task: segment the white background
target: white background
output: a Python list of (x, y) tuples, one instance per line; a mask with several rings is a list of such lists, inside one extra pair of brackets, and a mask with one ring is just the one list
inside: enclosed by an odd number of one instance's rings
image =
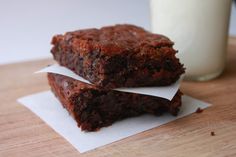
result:
[[(0, 0), (0, 64), (3, 64), (28, 60), (33, 59), (46, 58), (51, 56), (50, 52), (50, 43), (51, 37), (55, 34), (61, 33), (82, 28), (93, 27), (101, 27), (101, 26), (119, 23), (130, 23), (138, 25), (150, 30), (149, 4), (149, 0), (21, 0), (19, 1), (15, 0)], [(236, 8), (234, 4), (232, 7), (230, 35), (236, 35)]]

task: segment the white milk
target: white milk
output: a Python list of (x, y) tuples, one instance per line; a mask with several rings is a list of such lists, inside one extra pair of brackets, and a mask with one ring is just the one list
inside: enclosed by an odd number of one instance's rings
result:
[(225, 64), (226, 53), (226, 49), (228, 30), (229, 19), (231, 4), (231, 0), (151, 0), (151, 5), (152, 27), (153, 32), (166, 35), (173, 41), (175, 42), (175, 49), (179, 50), (178, 56), (187, 69), (186, 70), (186, 79), (197, 80), (208, 80), (220, 75), (224, 68)]

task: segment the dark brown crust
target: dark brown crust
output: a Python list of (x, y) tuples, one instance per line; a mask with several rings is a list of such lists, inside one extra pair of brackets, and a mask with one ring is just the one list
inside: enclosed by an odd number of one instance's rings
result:
[(56, 74), (52, 74), (48, 73), (48, 80), (52, 90), (57, 97), (58, 97), (62, 104), (74, 118), (77, 122), (78, 126), (83, 130), (88, 131), (95, 131), (101, 128), (101, 127), (108, 126), (118, 120), (124, 119), (124, 118), (137, 116), (146, 113), (148, 113), (156, 115), (160, 115), (165, 112), (169, 112), (173, 115), (177, 115), (178, 112), (181, 105), (181, 93), (179, 90), (171, 101), (161, 98), (130, 93), (120, 92), (112, 90), (103, 90), (96, 87), (73, 79), (68, 77)]
[(69, 32), (63, 35), (55, 35), (52, 40), (53, 47), (51, 51), (56, 61), (60, 64), (69, 68), (94, 84), (103, 88), (110, 89), (120, 87), (130, 87), (151, 86), (168, 85), (176, 81), (184, 71), (183, 66), (175, 56), (176, 52), (172, 47), (174, 43), (164, 36), (150, 33), (139, 27), (131, 25), (114, 25), (116, 26), (105, 27), (98, 29), (88, 29), (71, 32)]

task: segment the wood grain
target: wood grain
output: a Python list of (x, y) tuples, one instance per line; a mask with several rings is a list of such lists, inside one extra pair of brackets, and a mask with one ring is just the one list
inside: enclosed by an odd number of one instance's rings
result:
[[(181, 86), (182, 91), (186, 94), (213, 104), (210, 108), (199, 114), (195, 113), (191, 115), (172, 122), (167, 124), (111, 144), (83, 154), (81, 154), (72, 147), (68, 142), (55, 132), (35, 115), (26, 108), (17, 103), (16, 99), (22, 96), (50, 89), (49, 88), (44, 74), (33, 74), (33, 72), (49, 64), (53, 63), (52, 59), (27, 62), (0, 66), (0, 156), (3, 157), (31, 156), (35, 157), (40, 156), (58, 156), (56, 157), (66, 156), (70, 157), (75, 156), (86, 156), (90, 157), (105, 156), (115, 156), (130, 157), (145, 156), (149, 157), (164, 156), (188, 156), (215, 157), (236, 156), (236, 51), (236, 38), (229, 38), (227, 65), (225, 71), (220, 77), (214, 80), (205, 82), (183, 82)], [(211, 136), (212, 130), (216, 136)]]

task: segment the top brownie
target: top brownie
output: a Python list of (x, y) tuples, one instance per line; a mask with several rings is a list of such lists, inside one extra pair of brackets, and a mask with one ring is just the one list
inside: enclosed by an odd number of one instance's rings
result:
[(123, 25), (119, 25), (103, 27), (100, 29), (85, 29), (66, 33), (63, 35), (57, 35), (53, 37), (52, 42), (53, 46), (51, 50), (55, 60), (61, 65), (65, 66), (84, 78), (88, 80), (95, 85), (107, 89), (122, 87), (160, 86), (169, 85), (177, 80), (184, 71), (183, 65), (179, 61), (179, 59), (175, 56), (177, 51), (173, 50), (173, 42), (163, 35), (153, 34), (139, 27), (132, 25), (125, 24)]

